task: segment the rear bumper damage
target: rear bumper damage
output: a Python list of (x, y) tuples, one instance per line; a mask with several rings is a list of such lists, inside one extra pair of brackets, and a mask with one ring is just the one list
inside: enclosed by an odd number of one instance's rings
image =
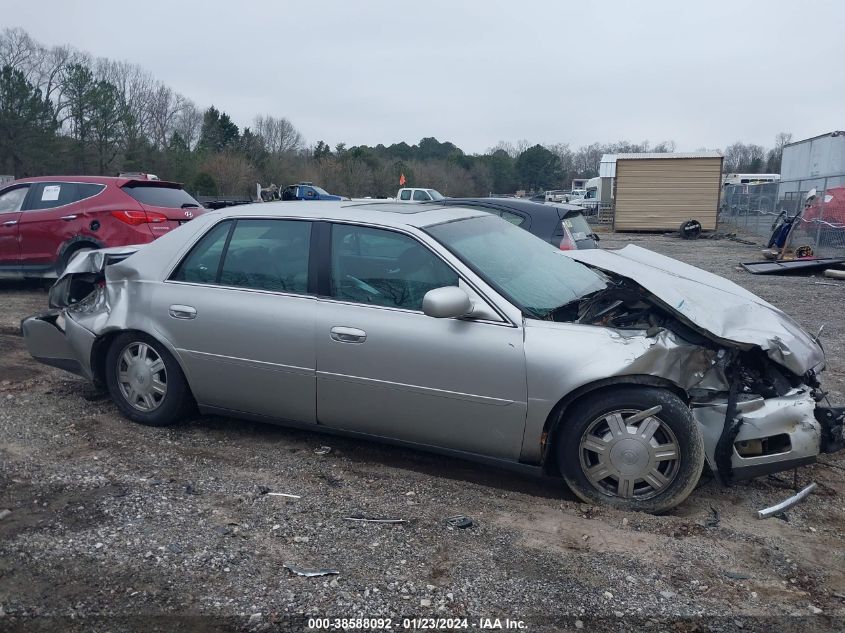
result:
[(90, 380), (94, 379), (91, 363), (91, 354), (96, 336), (59, 310), (52, 310), (24, 319), (21, 324), (22, 334), (29, 353), (37, 360), (45, 364), (59, 368)]

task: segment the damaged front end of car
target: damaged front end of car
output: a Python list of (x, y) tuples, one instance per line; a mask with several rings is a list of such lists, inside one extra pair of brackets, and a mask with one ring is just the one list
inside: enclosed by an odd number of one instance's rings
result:
[(725, 484), (812, 463), (818, 454), (842, 450), (845, 408), (820, 405), (827, 399), (817, 376), (824, 368), (824, 353), (820, 343), (784, 313), (734, 283), (707, 272), (632, 245), (618, 251), (584, 251), (566, 255), (608, 275), (607, 288), (589, 296), (555, 316), (555, 320), (610, 328), (622, 337), (650, 341), (645, 351), (636, 354), (620, 373), (661, 377), (686, 390), (690, 407), (703, 435), (707, 462), (714, 474)]

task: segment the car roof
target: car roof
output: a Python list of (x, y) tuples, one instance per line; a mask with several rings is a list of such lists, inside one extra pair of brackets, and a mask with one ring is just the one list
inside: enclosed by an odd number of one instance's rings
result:
[(120, 187), (130, 183), (136, 183), (155, 186), (176, 187), (181, 187), (181, 183), (161, 180), (152, 180), (144, 178), (118, 177), (81, 175), (52, 175), (50, 176), (44, 176), (28, 177), (15, 180), (13, 184), (19, 184), (43, 182), (55, 182), (84, 183), (108, 185), (110, 184)]
[(485, 198), (448, 198), (440, 203), (450, 206), (460, 206), (461, 203), (476, 204), (519, 211), (533, 216), (542, 215), (550, 215), (557, 218), (559, 209), (565, 211), (567, 215), (573, 212), (581, 212), (585, 209), (579, 206), (562, 203), (556, 203), (546, 204), (518, 198), (506, 198), (489, 197)]
[(204, 216), (233, 217), (292, 217), (331, 221), (344, 220), (393, 226), (410, 226), (420, 228), (466, 218), (487, 216), (486, 212), (468, 208), (463, 209), (450, 206), (423, 204), (406, 204), (387, 201), (360, 202), (350, 201), (276, 201), (235, 206), (204, 214)]

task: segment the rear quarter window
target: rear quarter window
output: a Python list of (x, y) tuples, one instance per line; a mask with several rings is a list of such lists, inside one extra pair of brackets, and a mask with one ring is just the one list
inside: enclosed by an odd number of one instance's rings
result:
[(216, 283), (223, 251), (232, 225), (232, 221), (225, 221), (218, 224), (205, 234), (182, 261), (171, 278), (172, 280), (193, 283), (211, 284)]
[(137, 201), (144, 205), (167, 208), (198, 207), (202, 206), (189, 194), (180, 188), (144, 184), (142, 185), (126, 185), (122, 187), (122, 190)]

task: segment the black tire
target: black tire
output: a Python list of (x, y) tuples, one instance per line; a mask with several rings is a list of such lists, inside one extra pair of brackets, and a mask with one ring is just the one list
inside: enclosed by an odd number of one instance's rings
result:
[[(138, 332), (128, 332), (118, 335), (112, 342), (107, 353), (105, 367), (106, 382), (111, 396), (121, 413), (129, 419), (142, 424), (153, 426), (164, 426), (174, 424), (190, 414), (194, 406), (194, 401), (181, 368), (163, 344), (145, 334)], [(131, 385), (118, 379), (121, 372), (137, 385), (144, 386), (144, 380), (150, 385), (149, 391), (155, 391), (151, 386), (153, 382), (166, 385), (163, 394), (152, 394), (153, 404), (145, 410), (140, 409), (145, 395), (139, 395), (134, 398), (134, 405), (131, 395), (136, 392), (128, 390)], [(144, 372), (143, 360), (136, 356), (134, 365), (128, 366), (124, 354), (140, 348), (142, 345), (147, 347), (145, 358), (154, 371)], [(157, 370), (159, 358), (162, 366)]]
[[(659, 513), (664, 512), (681, 503), (692, 491), (700, 479), (705, 459), (702, 435), (687, 405), (674, 394), (666, 390), (652, 387), (621, 387), (612, 391), (604, 391), (579, 400), (567, 411), (557, 434), (557, 457), (561, 475), (575, 494), (586, 502), (609, 505), (618, 509)], [(621, 435), (615, 436), (604, 416), (628, 421), (637, 411), (645, 411), (658, 405), (663, 409), (641, 422), (617, 426)], [(622, 478), (613, 474), (619, 466), (638, 472), (647, 472), (647, 479), (635, 479), (634, 473)], [(647, 433), (646, 425), (656, 429), (649, 440), (642, 439), (637, 433)], [(598, 434), (602, 434), (600, 451), (591, 451)], [(608, 476), (594, 483), (588, 473), (595, 479), (603, 474), (608, 469)], [(619, 495), (629, 488), (632, 494), (627, 497)], [(678, 459), (666, 459), (674, 451)], [(583, 448), (581, 441), (590, 437)], [(628, 436), (631, 427), (637, 431)], [(613, 491), (614, 480), (619, 489)], [(657, 447), (677, 447), (668, 450)], [(656, 487), (650, 481), (659, 482)]]
[(682, 238), (687, 240), (696, 239), (701, 235), (702, 227), (701, 223), (695, 219), (691, 219), (682, 223), (679, 229), (679, 233)]

